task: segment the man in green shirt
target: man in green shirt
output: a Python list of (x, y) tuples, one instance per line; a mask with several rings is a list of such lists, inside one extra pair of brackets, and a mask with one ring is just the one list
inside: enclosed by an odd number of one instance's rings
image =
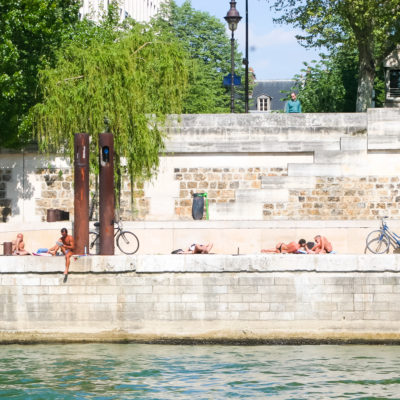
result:
[(293, 91), (291, 94), (291, 100), (290, 100), (286, 103), (285, 110), (286, 113), (301, 113), (301, 105), (299, 100), (297, 100), (297, 97), (295, 93)]

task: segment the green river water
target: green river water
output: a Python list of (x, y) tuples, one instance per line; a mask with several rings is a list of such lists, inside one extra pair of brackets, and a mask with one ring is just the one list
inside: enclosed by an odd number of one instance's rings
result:
[(400, 399), (400, 346), (309, 345), (299, 346), (238, 346), (204, 345), (192, 346), (129, 344), (68, 344), (64, 345), (0, 345), (0, 399), (7, 399), (226, 399)]

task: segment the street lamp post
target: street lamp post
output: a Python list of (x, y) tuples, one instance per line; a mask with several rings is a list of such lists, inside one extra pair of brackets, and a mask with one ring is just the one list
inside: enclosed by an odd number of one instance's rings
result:
[(246, 16), (245, 18), (246, 34), (245, 41), (246, 39), (245, 48), (245, 113), (249, 113), (249, 65), (248, 44), (248, 0), (246, 0), (246, 4), (245, 2), (246, 7), (245, 12)]
[(228, 24), (229, 28), (232, 32), (231, 39), (231, 113), (234, 113), (234, 74), (235, 70), (234, 65), (234, 32), (237, 28), (237, 26), (242, 17), (240, 15), (236, 8), (236, 1), (230, 1), (230, 9), (225, 17), (224, 17)]

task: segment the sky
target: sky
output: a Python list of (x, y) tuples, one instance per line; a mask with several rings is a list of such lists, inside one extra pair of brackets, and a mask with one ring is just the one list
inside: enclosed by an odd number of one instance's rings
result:
[[(249, 36), (249, 66), (253, 68), (256, 75), (256, 80), (279, 79), (292, 79), (294, 75), (300, 73), (303, 66), (303, 61), (309, 62), (314, 59), (318, 59), (319, 50), (307, 50), (296, 42), (295, 35), (299, 32), (294, 30), (291, 26), (274, 24), (272, 20), (275, 15), (265, 0), (248, 0)], [(218, 17), (226, 26), (226, 22), (223, 18), (230, 9), (230, 0), (191, 0), (192, 7), (198, 10), (205, 11), (212, 15)], [(236, 7), (242, 17), (234, 36), (238, 41), (240, 51), (245, 55), (245, 0), (237, 0)], [(175, 0), (178, 5), (182, 5), (185, 0)]]

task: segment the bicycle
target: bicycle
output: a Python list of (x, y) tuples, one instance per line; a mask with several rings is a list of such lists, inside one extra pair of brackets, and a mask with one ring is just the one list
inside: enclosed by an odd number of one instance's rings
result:
[[(117, 246), (122, 253), (129, 255), (135, 254), (139, 248), (139, 240), (135, 234), (129, 231), (123, 230), (122, 221), (114, 221), (114, 229), (115, 231), (114, 236)], [(99, 245), (100, 232), (94, 231), (89, 231), (89, 254), (95, 245), (96, 245), (95, 249), (97, 249), (98, 243)], [(100, 223), (95, 221), (94, 226), (99, 227)]]
[(366, 239), (366, 250), (368, 250), (375, 254), (379, 254), (388, 253), (391, 245), (396, 248), (400, 248), (400, 236), (390, 230), (385, 220), (389, 218), (386, 216), (381, 219), (381, 226), (379, 230), (375, 230), (369, 233)]

